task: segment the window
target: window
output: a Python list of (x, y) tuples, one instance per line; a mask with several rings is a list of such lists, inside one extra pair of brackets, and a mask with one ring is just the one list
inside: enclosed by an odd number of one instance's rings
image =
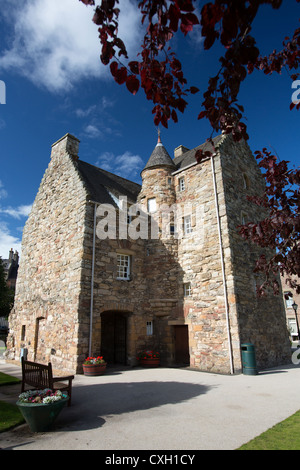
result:
[(288, 322), (288, 326), (290, 334), (294, 340), (294, 337), (298, 337), (298, 333), (296, 321), (295, 319), (290, 319), (289, 317)]
[(179, 191), (184, 191), (185, 189), (185, 181), (184, 177), (180, 177), (182, 178), (179, 178)]
[[(285, 296), (285, 304), (286, 308), (292, 308), (293, 302), (293, 298), (291, 297), (286, 298)], [(284, 294), (288, 294), (288, 292), (284, 292)]]
[(21, 332), (21, 341), (24, 341), (25, 340), (26, 332), (26, 326), (24, 325), (22, 325)]
[(153, 321), (147, 321), (146, 326), (146, 332), (147, 336), (149, 336), (153, 335)]
[(184, 296), (186, 297), (190, 297), (191, 295), (191, 283), (189, 282), (187, 283), (185, 283), (184, 286)]
[(172, 177), (168, 177), (168, 185), (171, 186), (172, 184)]
[(126, 280), (130, 279), (130, 255), (122, 254), (118, 254), (117, 257), (117, 265), (118, 269), (117, 274), (117, 279)]
[(170, 224), (170, 235), (174, 235), (175, 233), (175, 225), (174, 224)]
[(193, 231), (192, 226), (191, 216), (190, 215), (183, 217), (183, 231), (185, 235), (191, 233)]
[(152, 199), (148, 199), (147, 205), (148, 209), (148, 212), (151, 213), (156, 211), (156, 199), (154, 198), (150, 198)]

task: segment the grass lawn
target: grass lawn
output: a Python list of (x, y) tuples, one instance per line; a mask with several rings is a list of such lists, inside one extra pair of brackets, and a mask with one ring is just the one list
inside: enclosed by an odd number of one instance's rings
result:
[(20, 379), (17, 378), (4, 373), (0, 372), (0, 386), (3, 385), (8, 385), (18, 383), (20, 383)]
[(238, 450), (300, 450), (300, 410), (293, 415), (282, 422), (276, 425), (252, 440), (248, 443), (240, 447)]
[[(8, 430), (16, 426), (25, 422), (23, 417), (18, 408), (15, 404), (11, 404), (1, 401), (0, 402), (0, 433)], [(19, 383), (20, 379), (6, 374), (1, 372), (0, 373), (0, 390), (2, 385), (9, 385)]]
[(16, 405), (0, 401), (0, 433), (8, 430), (12, 428), (25, 422), (23, 417), (21, 413)]

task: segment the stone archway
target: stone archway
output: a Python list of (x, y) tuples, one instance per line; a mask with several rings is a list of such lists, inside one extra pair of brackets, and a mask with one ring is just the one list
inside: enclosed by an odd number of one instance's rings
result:
[(101, 353), (108, 364), (127, 364), (127, 325), (128, 313), (117, 311), (107, 311), (101, 313)]

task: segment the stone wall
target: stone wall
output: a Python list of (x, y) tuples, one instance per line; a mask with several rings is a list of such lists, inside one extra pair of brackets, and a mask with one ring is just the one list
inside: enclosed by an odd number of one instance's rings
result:
[(291, 362), (291, 353), (287, 333), (284, 309), (281, 295), (275, 296), (270, 291), (265, 298), (258, 298), (256, 294), (256, 284), (262, 283), (262, 278), (253, 272), (256, 260), (263, 251), (268, 258), (269, 251), (242, 239), (238, 232), (237, 226), (243, 223), (262, 220), (266, 214), (264, 210), (248, 200), (247, 196), (263, 194), (264, 186), (264, 181), (255, 159), (246, 143), (235, 144), (228, 138), (221, 146), (221, 153), (222, 177), (224, 188), (226, 211), (230, 237), (231, 263), (233, 267), (233, 282), (236, 310), (241, 344), (248, 342), (253, 343), (255, 347), (257, 364), (259, 368), (263, 368)]
[(51, 360), (54, 369), (71, 372), (76, 370), (78, 349), (78, 306), (81, 290), (83, 247), (85, 228), (85, 209), (87, 193), (76, 170), (76, 161), (79, 141), (68, 134), (52, 146), (51, 160), (42, 181), (24, 230), (22, 242), (22, 252), (17, 283), (14, 310), (10, 316), (10, 331), (8, 341), (9, 358), (19, 360), (21, 347), (28, 349), (28, 359), (46, 363)]
[[(290, 353), (281, 297), (258, 300), (255, 295), (255, 277), (252, 269), (260, 251), (241, 239), (236, 227), (248, 218), (254, 220), (259, 217), (260, 210), (247, 200), (247, 195), (258, 194), (263, 188), (263, 181), (254, 158), (246, 144), (235, 144), (228, 138), (222, 139), (214, 158), (178, 171), (171, 167), (149, 168), (142, 172), (143, 184), (138, 199), (144, 219), (150, 215), (146, 236), (118, 236), (111, 238), (100, 238), (98, 229), (102, 218), (97, 209), (96, 228), (94, 224), (95, 208), (77, 168), (78, 140), (68, 134), (53, 145), (50, 164), (43, 178), (23, 235), (23, 245), (17, 285), (15, 307), (10, 316), (10, 332), (8, 340), (8, 356), (12, 359), (19, 359), (21, 348), (28, 348), (28, 359), (43, 362), (51, 361), (55, 370), (80, 373), (83, 360), (89, 353), (93, 355), (117, 353), (112, 344), (107, 350), (107, 341), (114, 341), (115, 329), (122, 328), (124, 363), (135, 366), (137, 352), (144, 348), (159, 349), (164, 365), (174, 364), (176, 351), (176, 327), (188, 328), (188, 347), (191, 367), (207, 371), (229, 373), (241, 371), (241, 342), (254, 342), (259, 367), (267, 367), (288, 361)], [(131, 265), (129, 279), (117, 279), (117, 260), (119, 254), (129, 255)], [(148, 199), (156, 199), (157, 210), (148, 215)], [(153, 334), (147, 334), (147, 322), (153, 322)], [(132, 224), (138, 220), (140, 213), (133, 215)], [(185, 179), (184, 189), (179, 183), (181, 177)], [(92, 293), (92, 275), (94, 265), (93, 298)], [(189, 230), (185, 232), (187, 217)], [(93, 247), (94, 228), (96, 235)]]
[[(180, 294), (184, 300), (184, 310), (185, 322), (189, 328), (189, 341), (191, 366), (203, 370), (227, 373), (231, 372), (231, 344), (228, 340), (228, 333), (226, 315), (222, 267), (219, 241), (217, 212), (220, 216), (220, 223), (222, 228), (223, 246), (226, 267), (227, 287), (231, 290), (232, 276), (232, 269), (230, 263), (230, 251), (220, 163), (220, 158), (216, 156), (214, 160), (218, 198), (218, 212), (216, 204), (211, 159), (207, 160), (186, 170), (177, 173), (176, 178), (185, 178), (185, 191), (177, 191), (177, 203), (183, 207), (184, 216), (191, 214), (192, 226), (192, 232), (179, 238), (178, 254), (179, 262), (183, 272), (183, 283), (180, 288)], [(235, 313), (231, 311), (231, 338), (237, 343), (234, 347), (239, 348), (238, 336)], [(191, 295), (184, 297), (183, 288), (184, 283), (191, 283)], [(236, 367), (240, 369), (240, 354), (235, 357)]]

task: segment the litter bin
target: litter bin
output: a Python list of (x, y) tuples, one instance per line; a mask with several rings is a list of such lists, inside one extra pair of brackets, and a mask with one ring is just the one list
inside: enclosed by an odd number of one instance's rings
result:
[(242, 365), (243, 370), (243, 374), (248, 375), (257, 375), (258, 373), (256, 365), (255, 349), (253, 344), (249, 343), (245, 343), (241, 345)]

